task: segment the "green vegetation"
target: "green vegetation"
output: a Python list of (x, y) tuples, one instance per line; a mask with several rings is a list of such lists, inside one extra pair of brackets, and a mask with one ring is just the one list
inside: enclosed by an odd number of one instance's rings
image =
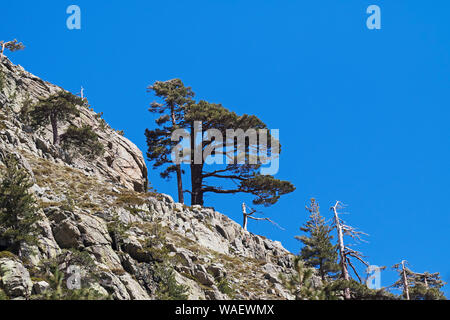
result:
[(5, 300), (9, 300), (9, 298), (4, 291), (0, 288), (0, 301)]
[(174, 131), (185, 126), (183, 121), (185, 110), (189, 104), (193, 103), (192, 97), (195, 96), (190, 87), (185, 87), (180, 79), (175, 79), (164, 82), (158, 81), (147, 89), (154, 92), (156, 96), (162, 99), (165, 103), (161, 104), (154, 101), (148, 111), (154, 113), (163, 114), (156, 120), (156, 124), (163, 129), (158, 128), (153, 130), (146, 129), (145, 134), (147, 138), (148, 150), (147, 154), (148, 160), (154, 162), (153, 167), (156, 169), (163, 166), (166, 168), (160, 174), (162, 178), (169, 179), (174, 172), (177, 177), (178, 199), (178, 203), (184, 203), (183, 186), (182, 179), (183, 171), (179, 163), (174, 164), (171, 160), (171, 154), (176, 142), (172, 141), (171, 136)]
[[(227, 131), (231, 130), (235, 132), (252, 130), (267, 129), (266, 125), (254, 115), (245, 115), (239, 116), (221, 105), (202, 101), (196, 103), (191, 99), (195, 94), (178, 79), (165, 82), (157, 82), (149, 88), (154, 91), (157, 96), (163, 98), (165, 104), (153, 103), (150, 112), (164, 114), (155, 121), (159, 128), (146, 131), (148, 150), (147, 154), (148, 160), (154, 162), (154, 168), (168, 165), (160, 175), (167, 178), (173, 173), (177, 173), (179, 201), (183, 202), (181, 177), (183, 172), (179, 163), (187, 159), (179, 159), (178, 163), (172, 164), (170, 156), (177, 146), (177, 142), (172, 141), (172, 133), (177, 129), (183, 129), (189, 137), (191, 148), (190, 159), (195, 159), (194, 152), (201, 152), (202, 157), (218, 152), (226, 152), (227, 160), (234, 159), (231, 163), (217, 167), (210, 171), (205, 170), (204, 162), (198, 163), (191, 161), (190, 165), (191, 181), (191, 205), (203, 205), (205, 193), (231, 194), (240, 193), (247, 193), (255, 196), (253, 203), (268, 206), (275, 204), (282, 195), (292, 192), (296, 189), (290, 182), (278, 180), (269, 175), (261, 175), (259, 171), (263, 162), (279, 155), (271, 147), (279, 142), (268, 134), (268, 144), (266, 148), (266, 157), (262, 157), (261, 150), (257, 140), (247, 139), (243, 142), (237, 141), (235, 136), (230, 137)], [(212, 130), (224, 137), (224, 142), (209, 136), (210, 141), (203, 141), (197, 146), (196, 135), (198, 122), (202, 124), (202, 131)], [(219, 185), (206, 183), (210, 179), (220, 180), (224, 182)], [(227, 181), (237, 183), (228, 189), (223, 188)], [(255, 157), (255, 149), (260, 151), (259, 157)], [(261, 139), (260, 133), (254, 131)]]
[(314, 269), (310, 267), (307, 267), (300, 257), (296, 256), (294, 260), (294, 266), (295, 274), (287, 278), (282, 274), (279, 275), (279, 277), (282, 282), (291, 293), (295, 296), (297, 300), (323, 300), (326, 298), (325, 293), (320, 286), (316, 286), (313, 281)]
[(3, 41), (5, 40), (0, 41), (0, 61), (1, 61), (4, 55), (4, 51), (7, 50), (11, 51), (12, 52), (20, 50), (22, 50), (26, 47), (22, 44), (24, 43), (19, 42), (15, 39), (11, 41)]
[(59, 145), (60, 141), (60, 136), (58, 132), (58, 126), (59, 124), (70, 120), (79, 115), (79, 111), (77, 105), (84, 106), (84, 100), (66, 91), (61, 91), (44, 98), (40, 98), (38, 103), (33, 106), (29, 112), (28, 115), (31, 120), (31, 125), (36, 129), (44, 127), (51, 123), (53, 135), (53, 145)]
[(36, 239), (36, 230), (35, 223), (39, 217), (35, 200), (29, 192), (29, 188), (33, 185), (26, 170), (20, 166), (18, 160), (12, 155), (8, 155), (3, 161), (6, 167), (1, 171), (0, 194), (0, 237), (10, 245), (12, 251), (17, 253), (20, 247), (20, 243), (24, 242), (29, 243), (35, 243)]
[(1, 251), (0, 254), (0, 259), (5, 258), (13, 260), (18, 260), (19, 258), (15, 255), (9, 251)]
[(62, 134), (60, 138), (62, 143), (62, 147), (67, 151), (75, 150), (80, 152), (83, 155), (91, 159), (101, 156), (104, 152), (104, 147), (99, 141), (98, 135), (94, 132), (90, 126), (84, 125), (80, 128), (71, 125), (64, 134)]
[[(111, 298), (106, 296), (89, 286), (89, 283), (96, 283), (98, 279), (98, 271), (94, 259), (90, 256), (88, 252), (81, 251), (73, 250), (63, 250), (61, 254), (56, 258), (42, 261), (39, 268), (30, 270), (33, 281), (45, 281), (50, 284), (50, 288), (41, 294), (32, 296), (31, 299), (36, 300), (103, 300)], [(61, 268), (60, 265), (71, 266), (79, 266), (82, 271), (80, 276), (82, 276), (79, 290), (78, 288), (69, 289), (67, 285), (70, 274), (66, 274)]]
[(235, 291), (234, 293), (234, 291), (231, 287), (228, 281), (225, 277), (218, 279), (217, 284), (217, 286), (220, 292), (224, 294), (228, 295), (229, 298), (233, 299)]
[(169, 260), (169, 251), (166, 245), (165, 229), (158, 223), (150, 223), (152, 224), (147, 224), (145, 230), (149, 235), (144, 244), (144, 252), (150, 254), (153, 261), (161, 262), (165, 262)]
[(332, 227), (326, 224), (324, 217), (321, 216), (318, 202), (314, 199), (310, 199), (310, 206), (305, 208), (310, 213), (309, 220), (300, 229), (308, 235), (306, 236), (296, 236), (296, 238), (303, 243), (303, 246), (300, 253), (300, 258), (304, 261), (306, 266), (317, 268), (322, 281), (324, 281), (328, 278), (335, 278), (340, 269), (337, 261), (338, 255), (337, 250), (337, 246), (332, 244), (333, 235), (331, 235)]
[(156, 263), (154, 270), (154, 277), (158, 285), (157, 295), (157, 299), (162, 300), (186, 300), (188, 297), (188, 287), (184, 285), (179, 285), (176, 280), (173, 268), (169, 265), (164, 263)]
[(394, 283), (393, 287), (404, 290), (402, 296), (404, 299), (415, 300), (446, 300), (446, 298), (441, 290), (445, 283), (441, 279), (440, 273), (428, 273), (430, 272), (418, 273), (413, 271), (406, 266), (407, 262), (402, 260), (402, 263), (394, 265), (393, 267), (399, 274), (399, 280)]
[(110, 298), (107, 296), (103, 295), (94, 289), (85, 287), (80, 289), (68, 289), (65, 282), (65, 277), (63, 272), (56, 268), (54, 268), (52, 276), (47, 280), (49, 280), (50, 288), (43, 293), (42, 294), (33, 296), (32, 299), (47, 300), (105, 300)]
[(131, 191), (124, 191), (118, 195), (116, 199), (115, 204), (119, 206), (141, 206), (145, 204), (146, 203), (145, 199), (142, 198), (142, 195)]
[(126, 232), (130, 229), (130, 225), (123, 223), (119, 218), (117, 214), (115, 214), (113, 218), (107, 225), (108, 231), (111, 236), (112, 240), (113, 238), (113, 243), (118, 251), (121, 251), (121, 247), (124, 240), (126, 236)]
[(332, 300), (339, 299), (345, 299), (345, 290), (348, 289), (350, 293), (350, 300), (398, 300), (398, 297), (391, 293), (387, 291), (383, 288), (378, 290), (373, 289), (369, 289), (366, 285), (357, 281), (353, 279), (347, 280), (339, 279), (328, 283), (322, 288), (326, 294), (326, 299)]

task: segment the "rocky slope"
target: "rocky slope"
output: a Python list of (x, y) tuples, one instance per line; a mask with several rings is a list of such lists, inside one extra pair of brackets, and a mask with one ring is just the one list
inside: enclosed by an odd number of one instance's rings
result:
[(168, 298), (161, 295), (166, 281), (164, 275), (173, 272), (177, 283), (187, 286), (188, 299), (292, 299), (293, 297), (280, 281), (278, 275), (292, 273), (292, 255), (279, 243), (243, 230), (238, 224), (213, 209), (196, 206), (190, 207), (174, 202), (170, 196), (147, 192), (147, 170), (141, 151), (132, 143), (110, 127), (91, 109), (80, 106), (81, 116), (71, 123), (77, 126), (88, 124), (95, 130), (106, 150), (105, 155), (93, 161), (80, 158), (68, 160), (61, 151), (50, 143), (51, 131), (34, 132), (20, 120), (20, 111), (24, 105), (62, 89), (40, 79), (4, 58), (0, 65), (2, 77), (0, 84), (0, 155), (15, 154), (24, 168), (28, 170), (35, 184), (32, 188), (40, 207), (39, 233), (36, 245), (22, 245), (19, 256), (12, 255), (0, 246), (0, 298), (20, 299), (37, 297), (50, 288), (56, 277), (48, 266), (56, 266), (62, 273), (65, 282), (80, 274), (81, 286), (92, 288), (99, 294), (115, 299), (149, 299)]

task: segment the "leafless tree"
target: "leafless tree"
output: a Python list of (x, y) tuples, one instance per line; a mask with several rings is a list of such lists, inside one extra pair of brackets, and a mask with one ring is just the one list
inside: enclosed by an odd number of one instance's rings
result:
[[(253, 215), (257, 213), (261, 213), (256, 210), (246, 206), (246, 204), (244, 203), (242, 203), (243, 223), (243, 229), (246, 230), (247, 230), (248, 220), (249, 219), (260, 221), (268, 221), (270, 222), (277, 227), (283, 230), (285, 230), (279, 226), (279, 225), (270, 219), (266, 217), (256, 217)], [(247, 208), (249, 209), (249, 212), (247, 212)]]
[[(345, 280), (350, 280), (349, 267), (350, 267), (358, 278), (360, 282), (362, 282), (361, 278), (357, 272), (350, 258), (355, 258), (366, 266), (368, 267), (369, 263), (364, 260), (364, 257), (361, 252), (351, 249), (349, 245), (345, 245), (344, 240), (344, 235), (350, 236), (353, 240), (360, 241), (365, 241), (360, 237), (367, 234), (363, 232), (356, 230), (355, 228), (348, 225), (338, 216), (343, 213), (338, 212), (346, 206), (339, 201), (338, 200), (335, 205), (330, 208), (334, 213), (334, 227), (336, 228), (338, 236), (338, 247), (340, 259), (340, 265), (342, 273), (342, 278)], [(344, 291), (344, 295), (345, 299), (350, 299), (350, 289), (345, 287)]]
[[(398, 271), (401, 275), (401, 284), (403, 288), (403, 293), (406, 299), (406, 300), (410, 300), (409, 289), (409, 285), (407, 275), (408, 270), (406, 267), (407, 262), (406, 260), (402, 260), (401, 263), (395, 264), (392, 268)], [(393, 285), (400, 284), (398, 282)], [(401, 269), (400, 267), (401, 265)]]

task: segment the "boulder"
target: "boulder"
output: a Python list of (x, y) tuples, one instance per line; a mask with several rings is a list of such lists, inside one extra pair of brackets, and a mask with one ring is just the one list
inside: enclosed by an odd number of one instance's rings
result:
[(0, 258), (0, 282), (1, 286), (7, 295), (13, 298), (18, 297), (27, 297), (31, 294), (33, 286), (28, 270), (22, 265), (22, 263), (15, 259), (5, 258)]
[(51, 286), (45, 281), (38, 281), (40, 282), (35, 282), (33, 285), (33, 293), (36, 294), (42, 294)]

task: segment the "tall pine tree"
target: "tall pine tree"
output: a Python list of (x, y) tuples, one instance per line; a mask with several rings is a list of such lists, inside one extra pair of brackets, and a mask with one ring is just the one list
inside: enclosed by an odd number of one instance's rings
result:
[(309, 220), (299, 229), (307, 234), (307, 235), (298, 236), (294, 237), (305, 245), (302, 248), (300, 254), (301, 259), (305, 261), (306, 266), (314, 267), (317, 268), (322, 279), (325, 280), (328, 278), (335, 278), (337, 273), (340, 269), (337, 261), (338, 257), (337, 250), (337, 246), (332, 244), (333, 235), (331, 235), (332, 227), (326, 224), (325, 218), (320, 215), (318, 202), (314, 198), (310, 200), (310, 206), (305, 208), (309, 213)]
[(65, 122), (79, 115), (79, 110), (77, 109), (77, 105), (84, 105), (85, 101), (83, 99), (65, 91), (61, 91), (46, 98), (41, 98), (37, 104), (33, 106), (29, 112), (29, 116), (31, 120), (31, 124), (35, 129), (47, 126), (50, 123), (52, 127), (53, 139), (53, 145), (59, 145), (60, 141), (60, 136), (58, 130), (58, 123)]
[(186, 107), (194, 101), (192, 99), (194, 95), (190, 87), (185, 87), (183, 83), (180, 79), (175, 79), (163, 82), (158, 81), (148, 88), (150, 92), (153, 91), (155, 95), (163, 100), (163, 104), (153, 102), (148, 110), (152, 113), (158, 113), (162, 115), (155, 122), (160, 127), (153, 130), (146, 129), (145, 133), (147, 140), (148, 149), (147, 156), (148, 160), (153, 162), (153, 167), (158, 168), (165, 165), (167, 167), (160, 173), (161, 177), (167, 179), (175, 172), (177, 177), (178, 201), (184, 204), (183, 185), (182, 179), (183, 171), (180, 163), (172, 163), (171, 156), (173, 149), (178, 142), (172, 141), (171, 137), (173, 132), (184, 127), (183, 122)]

